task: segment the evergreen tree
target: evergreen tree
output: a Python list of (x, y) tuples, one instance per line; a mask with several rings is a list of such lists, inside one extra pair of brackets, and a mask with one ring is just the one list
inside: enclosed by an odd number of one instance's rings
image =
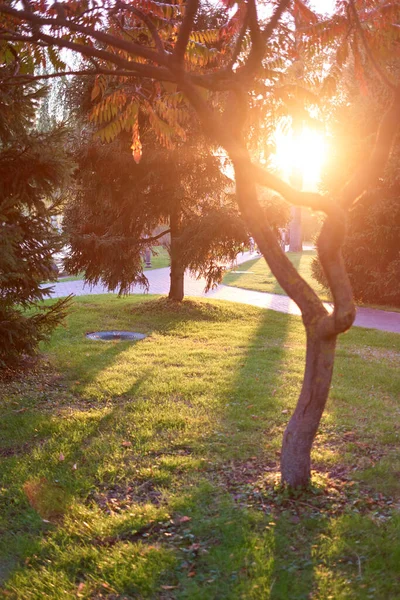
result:
[[(169, 298), (180, 301), (185, 293), (183, 287), (184, 272), (188, 268), (207, 278), (207, 288), (221, 280), (223, 273), (221, 262), (234, 259), (242, 244), (247, 241), (247, 234), (234, 203), (230, 181), (221, 171), (219, 158), (204, 152), (202, 145), (194, 135), (189, 142), (173, 150), (161, 149), (150, 133), (141, 140), (147, 148), (139, 164), (134, 163), (128, 144), (123, 135), (107, 145), (93, 138), (88, 130), (87, 134), (77, 153), (76, 190), (66, 209), (64, 224), (71, 246), (71, 254), (65, 265), (72, 274), (84, 270), (86, 281), (93, 284), (101, 280), (112, 290), (127, 294), (132, 284), (140, 284), (147, 288), (147, 280), (143, 271), (142, 256), (146, 247), (157, 245), (157, 239), (168, 234), (170, 241), (168, 247), (171, 259), (171, 282)], [(155, 237), (152, 233), (161, 227), (161, 231)]]
[(0, 368), (14, 368), (25, 355), (32, 355), (36, 351), (39, 341), (45, 338), (63, 317), (68, 303), (68, 298), (45, 308), (40, 302), (49, 295), (50, 287), (40, 285), (44, 281), (54, 280), (56, 275), (54, 271), (53, 255), (60, 247), (60, 237), (51, 225), (51, 216), (56, 213), (58, 202), (55, 197), (55, 191), (64, 185), (70, 170), (70, 163), (65, 152), (66, 130), (62, 125), (46, 133), (38, 133), (34, 127), (37, 107), (40, 100), (45, 94), (45, 90), (32, 87), (1, 84), (0, 89), (0, 225), (1, 229), (0, 244)]

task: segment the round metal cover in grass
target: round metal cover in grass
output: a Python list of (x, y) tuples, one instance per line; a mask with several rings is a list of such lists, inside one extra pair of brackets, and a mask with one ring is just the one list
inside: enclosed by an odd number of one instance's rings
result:
[(128, 331), (124, 331), (113, 330), (109, 331), (104, 331), (90, 332), (86, 334), (86, 337), (93, 340), (112, 341), (136, 341), (141, 340), (147, 337), (146, 334), (136, 332)]

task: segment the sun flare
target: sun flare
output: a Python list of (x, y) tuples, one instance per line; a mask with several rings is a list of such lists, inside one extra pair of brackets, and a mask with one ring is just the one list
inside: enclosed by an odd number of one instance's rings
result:
[(272, 158), (273, 164), (277, 169), (285, 180), (289, 181), (295, 171), (299, 172), (302, 177), (302, 190), (315, 191), (320, 180), (322, 168), (326, 160), (328, 147), (326, 138), (321, 132), (304, 127), (301, 133), (295, 137), (291, 131), (285, 131), (281, 128), (278, 128), (275, 133), (275, 152)]

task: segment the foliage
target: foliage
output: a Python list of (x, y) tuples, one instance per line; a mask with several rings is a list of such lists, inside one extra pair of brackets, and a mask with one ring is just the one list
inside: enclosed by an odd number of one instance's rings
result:
[(138, 283), (146, 287), (147, 280), (143, 272), (142, 256), (145, 248), (158, 244), (152, 233), (161, 224), (161, 232), (170, 232), (169, 223), (171, 215), (178, 210), (181, 215), (178, 239), (180, 261), (184, 269), (188, 268), (206, 275), (209, 286), (221, 279), (223, 270), (221, 261), (233, 259), (242, 243), (247, 239), (246, 231), (229, 194), (230, 181), (221, 171), (219, 158), (204, 153), (198, 136), (192, 135), (190, 141), (168, 152), (157, 146), (151, 133), (143, 140), (148, 150), (139, 164), (133, 164), (127, 141), (123, 136), (106, 145), (93, 139), (89, 130), (77, 153), (76, 194), (66, 207), (65, 228), (70, 240), (72, 253), (66, 262), (67, 270), (75, 274), (83, 270), (88, 283), (96, 283), (101, 279), (112, 289), (118, 288), (120, 293), (127, 293), (132, 284)]
[[(55, 279), (52, 255), (60, 248), (60, 238), (51, 224), (51, 216), (57, 212), (57, 201), (55, 197), (55, 190), (66, 183), (70, 165), (65, 152), (66, 130), (61, 126), (47, 133), (38, 133), (34, 128), (35, 108), (45, 92), (31, 87), (2, 86), (0, 91), (0, 228), (0, 367), (14, 367), (25, 354), (33, 354), (37, 348), (38, 342), (49, 334), (64, 316), (67, 301), (61, 301), (51, 307), (39, 307), (40, 302), (49, 295), (50, 287), (41, 287), (41, 282)], [(37, 308), (32, 312), (27, 309)]]
[[(352, 286), (355, 300), (362, 303), (388, 305), (400, 307), (400, 282), (399, 278), (400, 266), (400, 202), (400, 182), (391, 185), (384, 182), (378, 187), (365, 194), (350, 214), (348, 225), (348, 234), (343, 246), (343, 256)], [(326, 287), (327, 283), (319, 262), (315, 259), (312, 267), (313, 275), (320, 284)]]
[[(366, 191), (348, 214), (347, 233), (342, 250), (346, 267), (351, 283), (355, 300), (362, 303), (400, 306), (400, 284), (398, 275), (400, 266), (400, 173), (399, 168), (400, 146), (397, 141), (392, 151), (392, 158), (388, 162), (384, 175), (377, 184)], [(350, 171), (360, 168), (372, 146), (372, 135), (379, 121), (380, 115), (388, 103), (387, 93), (375, 75), (370, 74), (365, 80), (368, 86), (374, 93), (372, 97), (365, 96), (357, 82), (346, 82), (342, 89), (343, 99), (336, 109), (332, 125), (332, 139), (333, 155), (325, 173), (323, 184), (326, 190), (334, 194), (346, 179)], [(313, 274), (317, 281), (327, 288), (327, 282), (319, 261), (315, 259), (313, 266)]]

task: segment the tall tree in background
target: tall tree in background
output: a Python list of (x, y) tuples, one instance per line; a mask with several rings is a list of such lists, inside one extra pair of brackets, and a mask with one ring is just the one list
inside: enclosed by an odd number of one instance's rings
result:
[(12, 86), (0, 85), (0, 225), (1, 229), (0, 244), (0, 368), (15, 368), (25, 355), (31, 355), (36, 351), (39, 341), (45, 338), (63, 317), (68, 303), (68, 298), (46, 307), (40, 305), (41, 301), (49, 295), (49, 286), (41, 287), (43, 281), (54, 280), (53, 255), (60, 247), (60, 238), (51, 224), (51, 216), (57, 212), (56, 190), (66, 185), (71, 167), (64, 148), (66, 140), (66, 130), (61, 126), (49, 132), (41, 133), (35, 130), (36, 109), (46, 91), (32, 86)]
[[(352, 45), (357, 73), (366, 68), (377, 68), (374, 57), (381, 52), (391, 52), (399, 39), (399, 3), (388, 6), (372, 0), (351, 0), (339, 3), (336, 13), (329, 19), (320, 19), (300, 0), (285, 0), (263, 3), (263, 16), (269, 11), (270, 17), (259, 18), (256, 0), (239, 0), (236, 12), (228, 13), (234, 3), (226, 0), (228, 24), (217, 30), (194, 31), (200, 0), (170, 5), (153, 2), (75, 2), (67, 5), (55, 4), (49, 7), (40, 0), (24, 0), (22, 8), (18, 0), (0, 1), (0, 14), (3, 18), (0, 39), (12, 45), (18, 57), (26, 55), (32, 47), (45, 54), (45, 48), (67, 48), (91, 59), (90, 75), (99, 74), (94, 91), (103, 97), (103, 108), (97, 114), (99, 124), (106, 123), (107, 136), (130, 125), (132, 131), (134, 154), (140, 156), (138, 114), (142, 109), (151, 115), (153, 129), (160, 139), (170, 139), (169, 130), (180, 133), (183, 127), (179, 120), (179, 105), (186, 102), (195, 109), (205, 133), (230, 157), (235, 173), (237, 205), (248, 228), (281, 286), (300, 308), (307, 338), (306, 362), (303, 383), (297, 405), (284, 433), (281, 456), (282, 481), (294, 487), (308, 485), (311, 474), (311, 449), (329, 393), (334, 364), (337, 337), (352, 326), (355, 316), (353, 297), (341, 250), (346, 232), (347, 215), (362, 194), (380, 177), (389, 155), (400, 122), (400, 87), (394, 72), (380, 73), (392, 96), (391, 104), (381, 120), (372, 153), (364, 160), (359, 170), (352, 173), (336, 197), (298, 191), (252, 160), (246, 145), (245, 130), (247, 111), (251, 111), (255, 83), (267, 60), (285, 55), (285, 46), (281, 42), (281, 19), (285, 15), (290, 23), (289, 7), (293, 8), (303, 20), (302, 40), (314, 53), (329, 46), (338, 52)], [(330, 315), (313, 290), (301, 277), (282, 251), (258, 200), (257, 185), (275, 190), (291, 204), (323, 212), (326, 216), (318, 241), (318, 252), (333, 298), (333, 311)], [(107, 95), (108, 82), (116, 77), (132, 83), (130, 94)], [(157, 87), (148, 93), (147, 81), (158, 82), (165, 91), (173, 83), (174, 91), (158, 95)]]

